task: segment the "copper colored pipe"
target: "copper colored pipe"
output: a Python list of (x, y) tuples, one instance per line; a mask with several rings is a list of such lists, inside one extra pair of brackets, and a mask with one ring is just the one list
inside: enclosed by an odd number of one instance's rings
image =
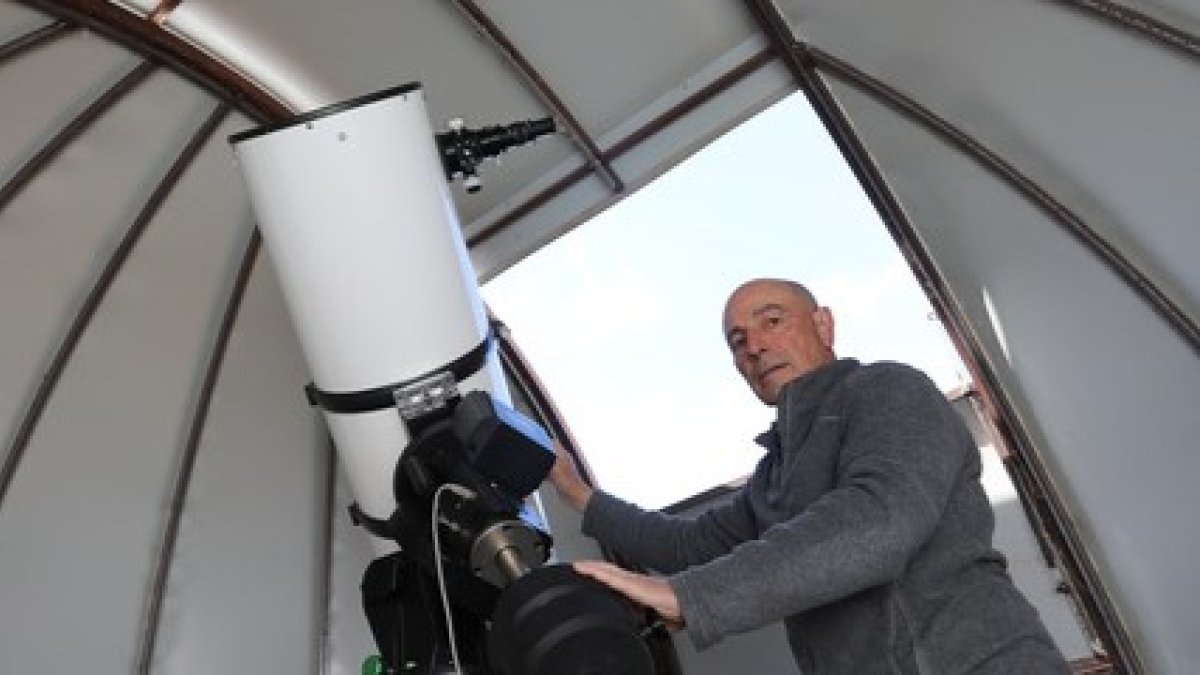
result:
[(161, 26), (167, 21), (169, 14), (181, 4), (183, 0), (160, 0), (159, 4), (155, 7), (148, 19), (155, 24)]

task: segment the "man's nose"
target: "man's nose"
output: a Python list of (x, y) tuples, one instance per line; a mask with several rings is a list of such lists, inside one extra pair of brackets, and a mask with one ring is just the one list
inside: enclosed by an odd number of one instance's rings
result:
[(746, 335), (745, 350), (746, 354), (751, 358), (755, 359), (759, 358), (766, 348), (762, 340), (758, 338), (755, 334), (751, 333)]

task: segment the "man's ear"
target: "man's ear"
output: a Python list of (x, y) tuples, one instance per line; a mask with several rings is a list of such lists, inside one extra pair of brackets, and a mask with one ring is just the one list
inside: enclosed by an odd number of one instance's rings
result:
[(814, 310), (813, 319), (817, 334), (824, 347), (832, 350), (834, 345), (835, 327), (834, 318), (829, 308), (825, 307), (819, 307)]

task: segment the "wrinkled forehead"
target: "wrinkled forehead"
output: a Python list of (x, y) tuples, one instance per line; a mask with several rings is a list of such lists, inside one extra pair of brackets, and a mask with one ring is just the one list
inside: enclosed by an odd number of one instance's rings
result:
[(798, 310), (810, 309), (812, 302), (787, 284), (772, 280), (760, 280), (746, 283), (731, 294), (725, 305), (722, 324), (723, 332), (727, 332), (737, 324), (745, 322), (772, 306)]

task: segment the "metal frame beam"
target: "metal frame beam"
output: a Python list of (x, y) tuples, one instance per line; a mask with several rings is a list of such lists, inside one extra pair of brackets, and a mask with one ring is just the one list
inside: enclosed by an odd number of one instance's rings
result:
[(1050, 485), (1045, 469), (1032, 452), (1033, 445), (972, 329), (949, 291), (948, 286), (882, 174), (818, 71), (823, 70), (932, 132), (1012, 186), (1095, 253), (1195, 347), (1198, 328), (1138, 270), (1073, 213), (1042, 188), (981, 143), (896, 90), (828, 54), (795, 38), (785, 19), (770, 0), (742, 0), (792, 72), (880, 214), (949, 333), (988, 398), (996, 406), (1002, 434), (1018, 450), (1039, 494), (1031, 496), (1022, 492), (1024, 499), (1036, 497), (1045, 503), (1045, 531), (1055, 543), (1068, 575), (1086, 592), (1080, 599), (1108, 652), (1124, 664), (1139, 663), (1130, 638), (1102, 587), (1095, 569), (1068, 519), (1060, 499), (1044, 486)]
[(161, 178), (107, 261), (69, 326), (61, 337), (32, 398), (21, 417), (0, 470), (0, 511), (33, 434), (58, 383), (83, 334), (121, 269), (153, 218), (187, 168), (200, 151), (229, 111), (229, 107), (223, 103), (216, 106), (212, 113), (183, 148), (174, 162)]
[[(261, 246), (261, 235), (254, 229), (245, 248), (207, 363), (195, 405), (192, 410), (181, 462), (175, 477), (166, 523), (160, 542), (151, 584), (147, 594), (149, 602), (142, 620), (137, 661), (134, 672), (140, 675), (150, 675), (172, 563), (200, 444), (232, 331)], [(219, 107), (197, 134), (207, 140), (226, 111)], [(196, 153), (203, 144), (195, 146)]]
[(1200, 37), (1155, 18), (1145, 13), (1109, 0), (1055, 0), (1061, 4), (1092, 14), (1151, 41), (1159, 46), (1177, 50), (1193, 58), (1200, 59)]
[[(1042, 463), (1037, 458), (1031, 436), (1020, 422), (1015, 406), (1004, 392), (999, 379), (959, 309), (945, 299), (943, 313), (956, 319), (948, 324), (959, 331), (961, 344), (970, 344), (975, 369), (991, 400), (998, 406), (1001, 430), (1007, 441), (1013, 444), (1037, 491), (1036, 498), (1044, 503), (1043, 529), (1055, 544), (1066, 573), (1077, 589), (1086, 590), (1078, 596), (1108, 653), (1120, 663), (1138, 664), (1132, 641), (1104, 589), (1098, 573), (1058, 495), (1049, 487), (1052, 483)], [(1149, 302), (1187, 340), (1200, 350), (1196, 329), (1184, 316), (1182, 324), (1176, 323), (1172, 315), (1177, 309), (1168, 299), (1162, 298), (1165, 308), (1160, 307), (1160, 293), (1118, 254), (1109, 259), (1106, 244), (1091, 242), (1093, 231), (1080, 219), (1031, 180), (972, 138), (896, 91), (820, 50), (808, 47), (816, 63), (844, 82), (875, 98), (900, 114), (920, 124), (990, 170), (1040, 208), (1112, 268), (1136, 292)], [(898, 231), (916, 247), (922, 247), (911, 223), (905, 221)], [(946, 298), (950, 298), (945, 280), (933, 272), (931, 278)], [(927, 269), (935, 269), (930, 261)]]
[(595, 173), (604, 181), (611, 191), (618, 193), (624, 191), (625, 185), (610, 163), (601, 152), (594, 141), (561, 98), (543, 77), (492, 19), (472, 0), (452, 0), (454, 4), (476, 29), (490, 41), (512, 65), (521, 77), (550, 110), (554, 116), (566, 130)]
[(807, 51), (816, 66), (886, 105), (890, 109), (926, 129), (985, 168), (1037, 207), (1103, 263), (1132, 290), (1144, 300), (1188, 344), (1200, 354), (1200, 326), (1138, 267), (1072, 210), (1036, 182), (977, 139), (893, 88), (829, 54), (811, 46), (797, 46)]
[(118, 43), (150, 60), (186, 76), (216, 97), (261, 123), (277, 121), (291, 115), (293, 111), (274, 95), (215, 58), (149, 19), (135, 14), (120, 6), (105, 0), (18, 0), (23, 4), (63, 21), (79, 25)]
[(114, 105), (130, 93), (152, 73), (156, 67), (152, 62), (144, 61), (133, 68), (112, 86), (96, 98), (83, 110), (57, 132), (0, 187), (0, 213), (4, 210), (20, 191), (34, 178), (68, 145)]
[[(738, 83), (760, 68), (774, 61), (774, 57), (768, 48), (752, 56), (615, 143), (601, 154), (609, 161), (615, 161), (638, 145)], [(591, 174), (586, 164), (569, 173), (530, 198), (517, 205), (494, 222), (467, 238), (467, 244), (472, 247), (484, 243), (556, 197), (577, 184)]]
[(164, 25), (169, 18), (169, 16), (184, 0), (160, 0), (149, 16), (149, 20), (155, 24), (160, 26)]
[(22, 35), (0, 46), (0, 64), (42, 44), (64, 36), (74, 31), (76, 27), (66, 22), (56, 21)]

